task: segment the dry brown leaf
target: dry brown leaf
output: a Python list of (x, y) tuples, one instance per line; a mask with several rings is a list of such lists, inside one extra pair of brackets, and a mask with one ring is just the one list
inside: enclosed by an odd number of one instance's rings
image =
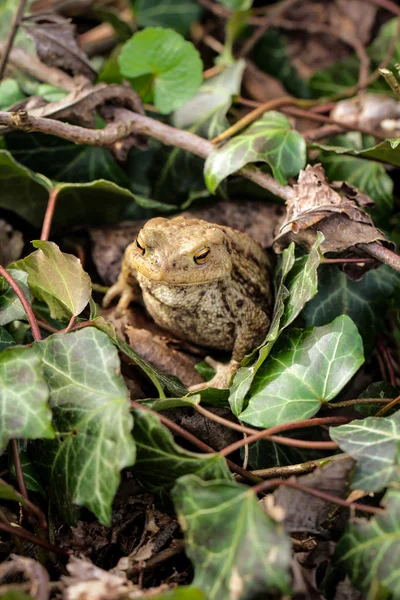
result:
[(386, 242), (384, 234), (375, 227), (370, 216), (364, 211), (364, 207), (373, 206), (373, 201), (355, 187), (343, 182), (328, 183), (322, 166), (319, 164), (314, 166), (308, 165), (305, 170), (300, 172), (297, 185), (293, 186), (295, 193), (287, 203), (287, 214), (286, 219), (280, 228), (273, 245), (274, 250), (279, 254), (292, 241), (304, 247), (309, 250), (316, 238), (317, 232), (321, 231), (324, 235), (325, 239), (321, 246), (322, 252), (342, 252), (354, 247), (358, 244), (379, 241)]
[(97, 567), (93, 563), (86, 559), (72, 557), (66, 567), (70, 575), (62, 577), (62, 581), (64, 585), (63, 596), (64, 600), (111, 600), (126, 599), (130, 592), (134, 592), (137, 588), (128, 580), (123, 576), (113, 574)]
[(75, 36), (75, 26), (68, 20), (54, 14), (44, 16), (39, 16), (32, 20), (37, 22), (24, 26), (26, 32), (35, 42), (37, 54), (42, 61), (49, 66), (57, 67), (76, 75), (82, 75), (92, 82), (94, 82), (97, 75), (95, 71), (92, 67), (86, 55), (78, 46)]

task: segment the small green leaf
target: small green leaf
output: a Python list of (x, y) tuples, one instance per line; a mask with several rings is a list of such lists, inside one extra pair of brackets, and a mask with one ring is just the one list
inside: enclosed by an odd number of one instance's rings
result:
[(153, 600), (207, 600), (206, 596), (198, 589), (190, 586), (183, 586), (185, 587), (180, 587), (167, 591), (166, 592), (156, 596), (153, 596)]
[(335, 265), (322, 265), (319, 272), (318, 294), (309, 303), (303, 311), (303, 315), (307, 326), (313, 326), (325, 325), (341, 314), (346, 314), (354, 321), (363, 339), (365, 348), (368, 353), (372, 349), (376, 333), (382, 328), (385, 315), (385, 310), (399, 280), (399, 276), (389, 267), (385, 266), (369, 271), (361, 281), (352, 281)]
[(26, 97), (21, 91), (17, 82), (13, 79), (8, 78), (0, 82), (0, 110), (5, 110), (14, 104), (15, 104)]
[(340, 316), (327, 326), (302, 330), (293, 329), (280, 337), (268, 359), (258, 371), (250, 390), (250, 400), (247, 409), (240, 414), (240, 419), (254, 426), (265, 428), (288, 422), (309, 418), (316, 414), (323, 403), (332, 400), (357, 371), (364, 361), (362, 341), (355, 325), (348, 316)]
[(176, 408), (187, 407), (192, 408), (200, 403), (201, 399), (200, 393), (197, 393), (192, 396), (186, 396), (178, 398), (164, 398), (152, 399), (144, 401), (140, 401), (142, 405), (152, 409), (153, 410), (159, 412), (172, 408)]
[[(20, 442), (19, 447), (19, 454), (21, 466), (25, 484), (28, 491), (37, 492), (44, 498), (48, 496), (44, 489), (37, 471), (26, 451), (22, 450), (22, 445)], [(10, 455), (9, 457), (9, 471), (14, 480), (17, 481), (17, 479), (14, 462), (12, 460)]]
[[(26, 313), (18, 297), (9, 284), (0, 276), (0, 325), (5, 325), (15, 320), (26, 319)], [(8, 271), (17, 283), (28, 300), (31, 301), (31, 296), (27, 281), (29, 276), (24, 271), (17, 269), (9, 269)]]
[(23, 439), (54, 438), (54, 433), (51, 424), (51, 412), (47, 404), (49, 390), (43, 375), (41, 361), (32, 348), (19, 346), (5, 349), (0, 353), (0, 452), (4, 451), (10, 439)]
[(274, 176), (282, 185), (286, 184), (288, 177), (297, 175), (306, 164), (306, 144), (304, 139), (297, 131), (293, 130), (287, 118), (280, 113), (275, 111), (265, 112), (262, 118), (251, 125), (242, 133), (238, 135), (221, 147), (213, 150), (206, 160), (204, 168), (205, 181), (209, 190), (214, 193), (222, 180), (239, 170), (247, 164), (261, 161), (267, 163), (272, 170)]
[[(386, 598), (385, 591), (390, 593), (390, 598), (400, 599), (400, 572), (398, 559), (400, 552), (400, 490), (391, 490), (386, 494), (383, 502), (386, 508), (385, 513), (374, 516), (370, 521), (363, 519), (358, 519), (349, 525), (346, 532), (341, 539), (336, 549), (336, 561), (339, 565), (344, 566), (352, 582), (360, 589), (364, 591), (369, 598)], [(367, 594), (369, 588), (376, 579), (383, 590), (383, 595), (375, 593), (371, 596)]]
[(0, 352), (6, 348), (10, 346), (12, 346), (16, 344), (16, 343), (14, 339), (8, 332), (4, 327), (0, 326)]
[(323, 144), (313, 143), (311, 147), (340, 155), (348, 155), (363, 158), (373, 159), (399, 167), (400, 165), (400, 153), (397, 148), (400, 144), (400, 139), (388, 139), (378, 144), (365, 149), (358, 150), (353, 148)]
[(360, 420), (356, 420), (351, 423), (330, 429), (331, 439), (336, 441), (342, 450), (357, 460), (357, 467), (352, 482), (352, 489), (362, 489), (368, 491), (379, 491), (391, 483), (400, 481), (400, 465), (399, 461), (400, 439), (400, 414), (399, 410), (390, 417), (370, 417)]
[(202, 82), (202, 62), (198, 53), (194, 46), (174, 30), (158, 28), (147, 28), (137, 33), (123, 46), (119, 59), (121, 74), (126, 77), (132, 78), (147, 75), (151, 77), (150, 81), (153, 89), (155, 104), (162, 114), (167, 114), (180, 107), (194, 95)]
[(31, 243), (38, 250), (13, 264), (18, 268), (28, 273), (28, 284), (34, 296), (43, 301), (49, 306), (51, 317), (55, 319), (66, 320), (81, 313), (88, 303), (91, 295), (91, 282), (88, 274), (84, 271), (78, 258), (69, 254), (62, 253), (55, 243), (35, 240)]
[(246, 598), (265, 597), (267, 591), (279, 591), (288, 595), (290, 587), (289, 569), (291, 558), (290, 543), (282, 525), (275, 523), (260, 507), (256, 498), (251, 489), (234, 482), (224, 481), (204, 481), (193, 475), (189, 475), (179, 479), (173, 490), (173, 498), (180, 523), (185, 535), (186, 553), (193, 563), (195, 570), (193, 585), (201, 589), (209, 600), (218, 600), (233, 598), (233, 589), (237, 598)]
[(84, 506), (91, 510), (104, 525), (110, 524), (112, 502), (120, 481), (120, 471), (135, 462), (135, 445), (131, 433), (133, 422), (130, 412), (129, 395), (120, 372), (120, 364), (117, 351), (107, 335), (92, 326), (66, 334), (54, 334), (42, 342), (35, 343), (35, 350), (43, 362), (45, 376), (50, 388), (50, 402), (53, 412), (53, 424), (57, 432), (55, 441), (37, 443), (38, 457), (46, 468), (51, 484), (52, 494), (63, 517), (70, 522), (76, 521), (75, 505)]
[(137, 448), (137, 457), (132, 473), (152, 491), (158, 491), (171, 488), (179, 477), (189, 474), (196, 474), (203, 480), (220, 479), (230, 480), (231, 476), (225, 460), (217, 453), (208, 455), (191, 452), (180, 447), (176, 444), (172, 435), (160, 422), (157, 416), (145, 410), (134, 410), (134, 427), (133, 434)]
[(202, 12), (202, 8), (196, 0), (137, 0), (134, 3), (134, 11), (137, 22), (140, 27), (161, 27), (173, 29), (185, 37), (189, 33), (190, 27), (194, 22), (198, 20)]

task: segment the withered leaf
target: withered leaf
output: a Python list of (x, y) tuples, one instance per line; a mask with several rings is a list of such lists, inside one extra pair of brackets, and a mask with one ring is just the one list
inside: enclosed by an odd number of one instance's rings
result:
[(47, 15), (38, 18), (34, 24), (25, 25), (24, 29), (29, 37), (33, 39), (35, 43), (38, 56), (47, 65), (60, 68), (70, 72), (74, 75), (84, 75), (89, 81), (94, 82), (97, 76), (86, 55), (78, 46), (75, 36), (75, 26), (68, 20), (56, 15)]
[(274, 250), (279, 253), (293, 241), (309, 250), (316, 239), (317, 232), (321, 231), (325, 238), (321, 246), (322, 252), (342, 252), (357, 245), (379, 241), (388, 243), (383, 233), (375, 227), (371, 218), (365, 211), (364, 207), (373, 206), (373, 201), (355, 187), (343, 182), (328, 183), (322, 166), (318, 164), (313, 166), (309, 165), (300, 173), (297, 185), (293, 186), (295, 192), (292, 198), (287, 201), (287, 216), (280, 228), (273, 245)]

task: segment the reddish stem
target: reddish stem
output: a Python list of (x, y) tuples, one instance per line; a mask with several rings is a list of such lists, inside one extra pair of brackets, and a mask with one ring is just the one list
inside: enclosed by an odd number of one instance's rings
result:
[(0, 264), (0, 274), (7, 282), (15, 292), (19, 299), (23, 307), (28, 319), (32, 332), (35, 341), (41, 341), (41, 336), (39, 328), (32, 308), (23, 292), (20, 287), (14, 279), (6, 269)]
[(68, 326), (64, 329), (64, 333), (68, 333), (73, 328), (76, 316), (74, 315), (73, 315), (70, 320)]
[(55, 208), (59, 190), (58, 188), (53, 188), (50, 190), (48, 202), (43, 222), (42, 230), (40, 238), (43, 241), (47, 241), (49, 237)]
[(306, 442), (302, 440), (281, 437), (273, 435), (274, 434), (289, 430), (316, 426), (338, 424), (344, 424), (354, 420), (346, 417), (325, 417), (323, 418), (306, 419), (301, 421), (284, 424), (260, 431), (242, 440), (240, 440), (223, 449), (220, 453), (222, 456), (226, 456), (239, 449), (246, 444), (250, 444), (261, 439), (266, 439), (273, 442), (291, 446), (315, 449), (335, 449), (339, 446), (334, 442)]
[(10, 525), (6, 525), (5, 523), (0, 523), (0, 530), (8, 533), (13, 537), (17, 537), (42, 547), (48, 550), (57, 554), (70, 556), (73, 551), (60, 548), (41, 539), (37, 537), (28, 531), (20, 527), (14, 527)]
[(365, 258), (359, 257), (361, 258), (323, 258), (321, 261), (322, 264), (341, 264), (354, 263), (358, 264), (369, 263), (375, 263), (377, 259), (371, 258)]
[(380, 514), (385, 513), (385, 510), (381, 508), (351, 502), (342, 498), (335, 496), (323, 491), (314, 489), (289, 480), (275, 479), (271, 479), (258, 484), (251, 489), (255, 494), (259, 494), (270, 488), (273, 488), (282, 485), (293, 488), (300, 491), (339, 505), (374, 514)]
[(20, 458), (17, 441), (13, 438), (11, 441), (11, 447), (12, 451), (13, 459), (18, 485), (21, 493), (25, 500), (29, 500), (29, 499), (24, 479)]

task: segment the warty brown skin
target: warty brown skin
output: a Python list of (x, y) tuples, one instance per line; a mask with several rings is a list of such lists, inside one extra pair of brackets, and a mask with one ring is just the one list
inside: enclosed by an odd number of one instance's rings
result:
[[(110, 288), (104, 300), (106, 307), (115, 296), (121, 296), (117, 307), (121, 311), (125, 310), (131, 301), (143, 299), (146, 308), (157, 324), (183, 339), (204, 347), (232, 352), (232, 358), (228, 365), (209, 360), (217, 370), (216, 376), (209, 382), (195, 387), (226, 387), (244, 356), (261, 343), (268, 331), (272, 298), (269, 260), (261, 246), (247, 235), (239, 231), (200, 220), (179, 216), (172, 219), (156, 218), (147, 222), (140, 232), (137, 239), (126, 248), (120, 275), (116, 284)], [(200, 264), (195, 264), (199, 256), (204, 258), (204, 252), (207, 258)]]

